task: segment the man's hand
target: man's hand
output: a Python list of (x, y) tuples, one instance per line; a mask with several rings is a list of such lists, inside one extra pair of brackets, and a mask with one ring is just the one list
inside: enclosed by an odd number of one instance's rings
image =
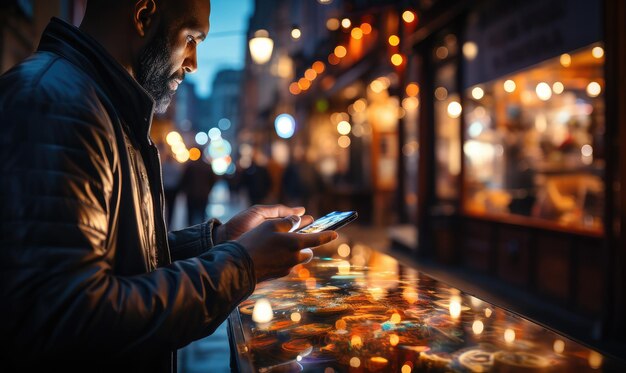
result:
[(284, 276), (288, 274), (291, 268), (297, 264), (310, 260), (312, 252), (301, 253), (301, 249), (316, 247), (329, 242), (337, 238), (337, 233), (333, 231), (328, 231), (306, 234), (289, 232), (295, 226), (310, 224), (314, 219), (310, 216), (301, 217), (294, 215), (286, 218), (269, 220), (262, 223), (254, 229), (244, 234), (237, 240), (248, 252), (254, 265), (257, 282)]
[(215, 244), (222, 243), (231, 240), (236, 240), (243, 234), (253, 229), (262, 223), (269, 219), (273, 219), (282, 218), (293, 215), (298, 216), (302, 216), (305, 211), (304, 207), (298, 207), (292, 208), (282, 205), (255, 205), (241, 212), (232, 218), (226, 223), (219, 226), (215, 229), (214, 240)]

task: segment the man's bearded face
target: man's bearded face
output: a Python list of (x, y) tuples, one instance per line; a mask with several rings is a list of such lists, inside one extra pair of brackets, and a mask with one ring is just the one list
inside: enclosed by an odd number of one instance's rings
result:
[(171, 73), (173, 69), (173, 65), (171, 61), (171, 49), (165, 27), (160, 27), (153, 40), (147, 44), (140, 55), (135, 68), (136, 78), (140, 85), (149, 93), (156, 103), (155, 111), (158, 113), (164, 113), (169, 105), (178, 85), (184, 78), (184, 72), (179, 72)]

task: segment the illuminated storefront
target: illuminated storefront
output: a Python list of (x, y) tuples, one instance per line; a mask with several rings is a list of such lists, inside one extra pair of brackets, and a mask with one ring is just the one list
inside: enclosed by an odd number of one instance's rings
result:
[(413, 248), (422, 257), (473, 271), (549, 301), (575, 315), (584, 315), (591, 330), (593, 323), (608, 322), (606, 307), (624, 297), (620, 292), (610, 293), (613, 277), (611, 258), (621, 258), (624, 254), (614, 227), (624, 223), (619, 217), (620, 180), (616, 134), (624, 131), (624, 117), (618, 115), (617, 99), (608, 94), (618, 88), (617, 79), (623, 66), (617, 67), (618, 56), (623, 55), (624, 44), (617, 43), (620, 36), (608, 31), (608, 23), (621, 24), (607, 9), (617, 7), (614, 2), (552, 1), (502, 2), (489, 0), (468, 4), (463, 2), (421, 1), (418, 6), (423, 22), (408, 38), (412, 73), (419, 85), (419, 115), (416, 124), (417, 140), (403, 132), (402, 144), (416, 141), (418, 170), (417, 199), (419, 242)]

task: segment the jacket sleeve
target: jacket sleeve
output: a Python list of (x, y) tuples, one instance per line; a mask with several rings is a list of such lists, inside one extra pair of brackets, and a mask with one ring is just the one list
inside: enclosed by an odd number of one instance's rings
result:
[[(118, 357), (136, 353), (152, 353), (178, 348), (213, 332), (236, 306), (253, 291), (256, 284), (251, 259), (244, 248), (233, 242), (222, 244), (193, 258), (179, 261), (146, 274), (124, 277), (115, 275), (113, 269), (114, 250), (126, 250), (123, 246), (107, 246), (111, 236), (110, 226), (114, 208), (111, 204), (117, 172), (115, 142), (110, 122), (100, 107), (81, 107), (76, 104), (29, 103), (0, 109), (0, 161), (2, 176), (0, 183), (0, 203), (2, 207), (0, 230), (0, 347), (8, 346), (4, 352), (13, 358), (42, 359), (65, 355), (87, 358), (92, 355)], [(207, 225), (198, 228), (208, 238)]]
[(181, 230), (168, 232), (168, 239), (171, 257), (173, 261), (181, 260), (191, 258), (200, 255), (213, 248), (215, 245), (213, 238), (214, 229), (221, 225), (220, 221), (216, 219), (209, 219), (207, 222), (189, 227)]

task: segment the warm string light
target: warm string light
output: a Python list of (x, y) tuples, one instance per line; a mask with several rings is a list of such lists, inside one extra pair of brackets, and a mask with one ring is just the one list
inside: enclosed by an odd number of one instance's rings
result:
[(326, 66), (322, 61), (317, 61), (312, 64), (311, 68), (307, 69), (304, 74), (304, 77), (300, 78), (297, 82), (292, 82), (289, 86), (289, 92), (294, 95), (297, 95), (307, 90), (311, 87), (313, 81), (318, 78), (320, 74), (324, 73)]
[(323, 73), (325, 70), (325, 66), (323, 62), (321, 61), (315, 61), (312, 66), (313, 70), (319, 74)]
[(334, 53), (337, 57), (342, 58), (346, 56), (347, 54), (347, 50), (344, 46), (340, 45), (339, 45), (334, 49)]
[(406, 87), (405, 91), (406, 91), (407, 96), (412, 97), (416, 97), (419, 93), (419, 85), (416, 83), (409, 83)]
[(296, 95), (300, 94), (302, 91), (297, 82), (292, 82), (289, 86), (289, 90), (291, 94)]
[(326, 25), (327, 29), (331, 31), (335, 31), (339, 29), (340, 25), (340, 21), (338, 19), (334, 18), (331, 18), (327, 20)]
[(400, 38), (396, 35), (391, 35), (388, 39), (389, 44), (392, 46), (398, 46), (400, 42)]
[(545, 82), (541, 82), (536, 86), (535, 90), (538, 98), (543, 101), (546, 101), (550, 99), (552, 95), (552, 90), (550, 86), (546, 83)]
[(351, 33), (351, 37), (357, 40), (359, 40), (363, 37), (364, 33), (363, 32), (359, 27), (356, 27), (352, 29)]
[(311, 85), (311, 82), (305, 78), (301, 78), (300, 80), (299, 78), (298, 84), (301, 90), (305, 91), (309, 89)]
[(515, 91), (516, 87), (516, 83), (512, 80), (508, 79), (510, 80), (506, 80), (503, 85), (504, 90), (508, 93), (511, 93)]
[(201, 151), (197, 148), (194, 147), (189, 150), (189, 159), (192, 161), (196, 161), (200, 159), (201, 155)]
[[(352, 39), (357, 40), (363, 39), (365, 35), (370, 35), (373, 31), (372, 25), (368, 22), (364, 22), (359, 25), (361, 26), (356, 26), (350, 30), (350, 35)], [(353, 22), (347, 17), (340, 20), (336, 18), (329, 18), (326, 22), (327, 29), (331, 31), (335, 31), (341, 28), (348, 30), (353, 26)], [(346, 47), (342, 45), (337, 45), (332, 53), (330, 53), (327, 60), (330, 65), (338, 65), (341, 61), (341, 59), (347, 56), (348, 51)], [(322, 72), (315, 70), (318, 74)]]
[(391, 56), (391, 62), (394, 66), (398, 66), (402, 65), (404, 61), (404, 57), (400, 54), (396, 53)]
[(483, 98), (484, 96), (484, 90), (480, 87), (474, 87), (471, 92), (473, 98), (477, 100), (479, 100)]
[(601, 47), (597, 46), (592, 49), (592, 56), (597, 59), (601, 59), (604, 55), (604, 49)]
[(563, 83), (556, 81), (558, 82), (553, 83), (552, 88), (553, 92), (558, 95), (559, 94), (563, 93), (564, 89), (564, 87)]
[(463, 43), (462, 50), (463, 54), (467, 60), (471, 61), (475, 59), (478, 53), (478, 47), (476, 43), (471, 41), (470, 41)]
[(408, 11), (404, 11), (402, 15), (402, 19), (407, 23), (411, 23), (415, 21), (416, 20), (416, 16), (414, 12), (407, 10)]
[(304, 76), (307, 80), (312, 81), (317, 77), (317, 72), (311, 68), (305, 71)]

